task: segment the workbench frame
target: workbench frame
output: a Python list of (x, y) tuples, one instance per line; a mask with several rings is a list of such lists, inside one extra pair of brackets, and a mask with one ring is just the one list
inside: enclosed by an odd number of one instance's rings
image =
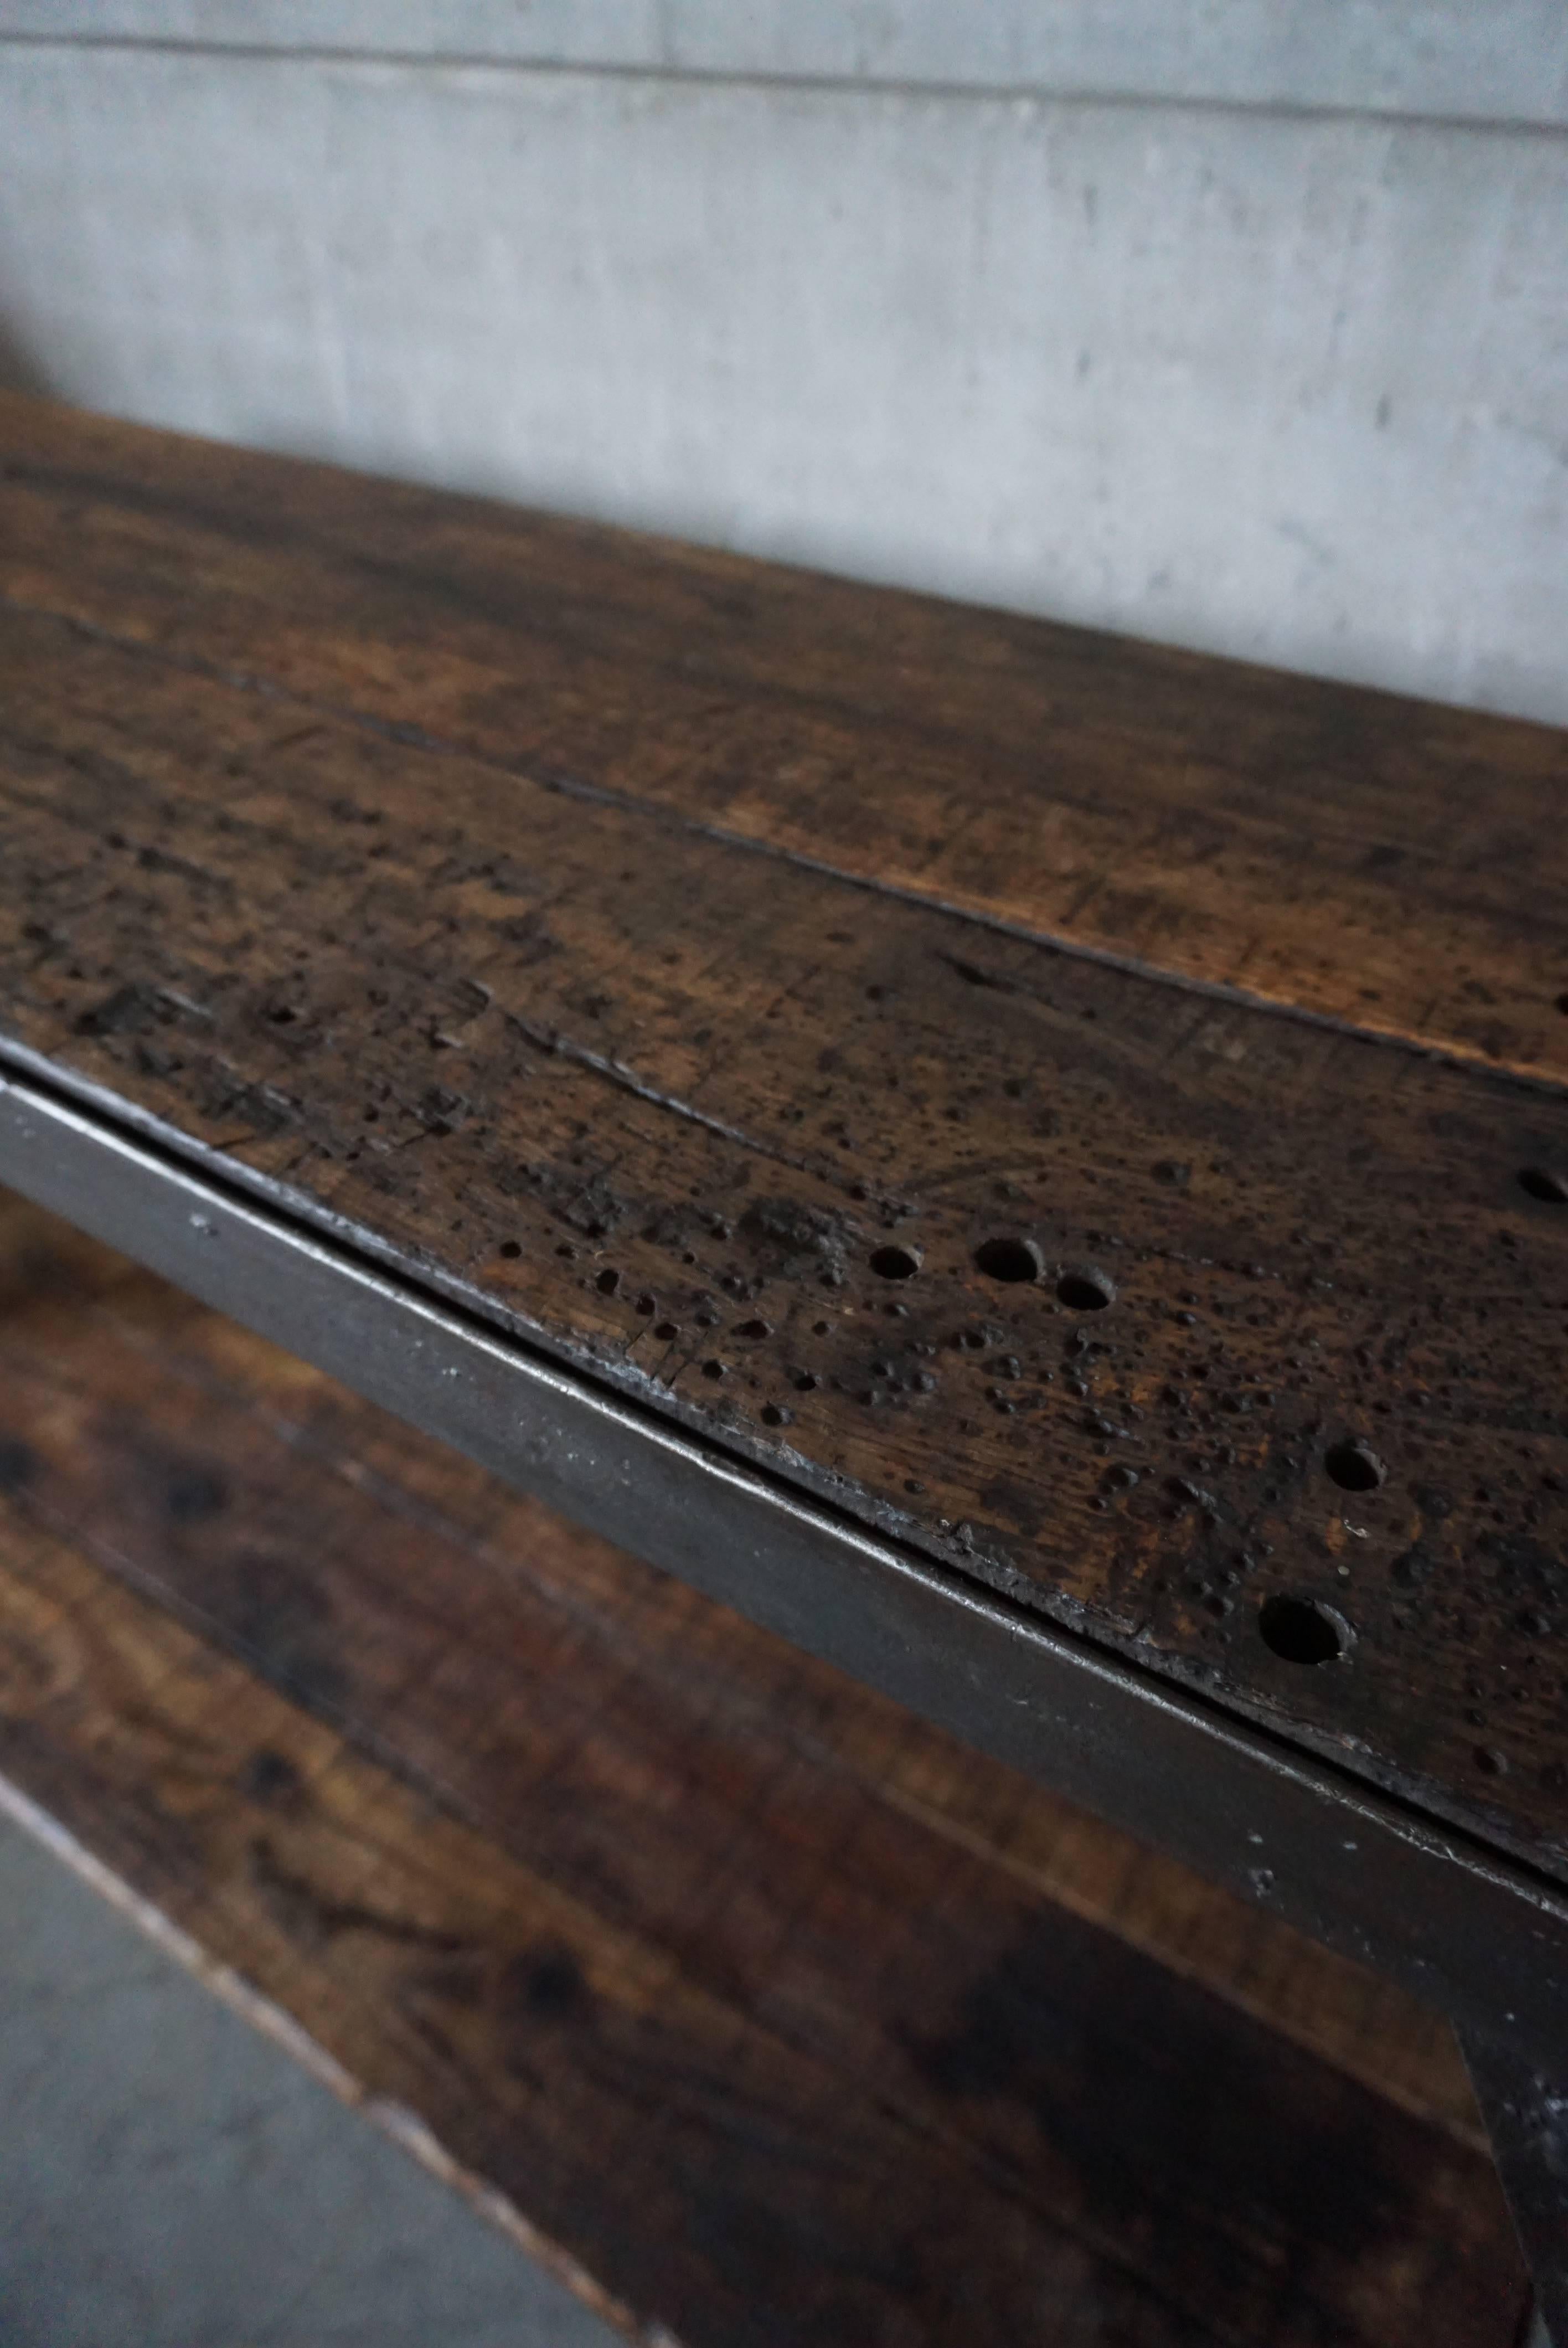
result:
[(1006, 1601), (682, 1430), (442, 1297), (436, 1272), (425, 1290), (384, 1265), (371, 1234), (330, 1222), (306, 1200), (177, 1138), (16, 1045), (0, 1052), (0, 1180), (600, 1533), (830, 1663), (1445, 2009), (1459, 2029), (1551, 2338), (1568, 2341), (1568, 2082), (1560, 2028), (1568, 1976), (1568, 1900), (1529, 1870)]

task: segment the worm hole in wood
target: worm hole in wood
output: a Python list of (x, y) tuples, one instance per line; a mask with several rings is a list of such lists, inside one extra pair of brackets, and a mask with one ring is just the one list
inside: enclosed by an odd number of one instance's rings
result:
[(1343, 1653), (1347, 1637), (1342, 1623), (1331, 1610), (1310, 1600), (1276, 1593), (1263, 1603), (1258, 1615), (1259, 1630), (1266, 1645), (1283, 1660), (1307, 1667), (1335, 1661)]
[(871, 1270), (881, 1278), (901, 1281), (913, 1277), (920, 1268), (921, 1258), (918, 1251), (906, 1245), (891, 1243), (880, 1246), (872, 1252), (869, 1261)]
[(999, 1237), (987, 1240), (977, 1248), (974, 1257), (975, 1267), (985, 1276), (999, 1282), (1014, 1283), (1032, 1282), (1039, 1278), (1043, 1266), (1038, 1249), (1028, 1240), (1013, 1237)]
[(1387, 1469), (1384, 1464), (1364, 1441), (1352, 1438), (1335, 1444), (1325, 1456), (1325, 1467), (1332, 1481), (1343, 1490), (1364, 1494), (1376, 1489), (1386, 1480)]
[(1091, 1267), (1080, 1267), (1065, 1272), (1057, 1283), (1057, 1296), (1062, 1303), (1076, 1312), (1094, 1312), (1106, 1309), (1114, 1302), (1116, 1291), (1113, 1283), (1107, 1275)]

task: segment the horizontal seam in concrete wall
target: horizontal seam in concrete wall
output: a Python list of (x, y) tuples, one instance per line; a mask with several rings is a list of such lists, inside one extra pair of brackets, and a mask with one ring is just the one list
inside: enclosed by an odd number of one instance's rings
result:
[(0, 32), (0, 48), (109, 53), (293, 66), (336, 64), (487, 72), (508, 77), (615, 81), (660, 87), (686, 87), (991, 104), (1076, 105), (1174, 113), (1355, 122), (1550, 140), (1568, 139), (1568, 125), (1537, 119), (1213, 95), (1148, 92), (1069, 83), (984, 84), (931, 79), (726, 71), (664, 66), (516, 58), (479, 53), (231, 43), (128, 36)]

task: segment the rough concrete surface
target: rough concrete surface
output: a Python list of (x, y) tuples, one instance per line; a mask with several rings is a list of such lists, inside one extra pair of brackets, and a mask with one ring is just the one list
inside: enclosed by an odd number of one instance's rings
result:
[(220, 2002), (7, 1818), (0, 1824), (0, 2348), (610, 2348), (620, 2338), (456, 2196)]

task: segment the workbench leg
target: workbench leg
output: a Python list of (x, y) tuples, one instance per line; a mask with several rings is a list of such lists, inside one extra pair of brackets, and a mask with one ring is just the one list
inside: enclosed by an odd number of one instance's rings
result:
[(1488, 2128), (1495, 2158), (1535, 2290), (1539, 2322), (1526, 2348), (1568, 2348), (1568, 2055), (1548, 2074), (1504, 2042), (1465, 2028), (1459, 2031), (1464, 2057)]

